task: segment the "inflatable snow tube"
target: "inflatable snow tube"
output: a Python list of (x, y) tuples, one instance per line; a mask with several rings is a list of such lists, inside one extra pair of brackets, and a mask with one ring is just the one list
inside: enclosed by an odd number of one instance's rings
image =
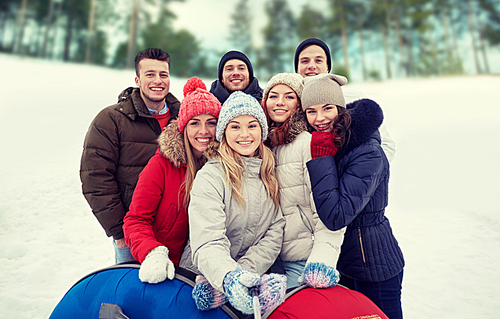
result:
[(304, 286), (299, 287), (287, 293), (285, 302), (272, 312), (264, 314), (261, 318), (276, 319), (307, 319), (311, 318), (318, 319), (348, 319), (355, 318), (378, 319), (389, 319), (369, 298), (358, 292), (338, 285), (333, 287), (325, 289), (315, 289)]
[[(199, 311), (196, 307), (191, 294), (196, 274), (192, 272), (181, 268), (176, 268), (176, 274), (174, 280), (166, 280), (157, 284), (149, 284), (141, 282), (138, 277), (139, 264), (120, 264), (91, 273), (78, 281), (64, 296), (54, 309), (49, 319), (86, 319), (90, 318), (111, 319), (130, 319), (177, 318), (210, 319), (229, 318), (233, 319), (254, 317), (242, 314), (227, 303), (219, 308), (206, 311)], [(338, 318), (356, 318), (387, 319), (386, 315), (370, 300), (361, 293), (339, 286), (326, 289), (314, 289), (302, 286), (292, 290), (287, 293), (285, 302), (277, 308), (262, 314), (262, 319), (279, 319), (292, 318), (296, 319), (323, 318), (333, 319)]]
[(128, 319), (179, 318), (213, 319), (226, 318), (239, 318), (239, 314), (228, 304), (216, 309), (205, 311), (198, 311), (191, 295), (195, 277), (194, 273), (180, 268), (176, 269), (176, 275), (174, 279), (155, 284), (149, 284), (141, 282), (138, 277), (139, 265), (131, 264), (121, 264), (97, 271), (84, 277), (71, 288), (57, 305), (51, 314), (50, 319), (58, 319), (119, 318)]

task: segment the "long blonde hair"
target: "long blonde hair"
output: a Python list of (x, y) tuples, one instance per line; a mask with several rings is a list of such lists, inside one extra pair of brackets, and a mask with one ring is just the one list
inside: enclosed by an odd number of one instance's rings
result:
[(192, 147), (189, 141), (188, 137), (186, 133), (186, 128), (184, 128), (184, 132), (183, 137), (185, 147), (186, 157), (186, 170), (185, 179), (180, 189), (185, 191), (183, 202), (183, 205), (187, 212), (190, 200), (190, 194), (197, 171), (206, 163), (206, 159), (203, 155), (199, 160), (195, 158), (192, 151)]
[[(218, 150), (219, 158), (218, 158), (223, 168), (227, 181), (230, 185), (232, 190), (232, 194), (235, 198), (238, 204), (246, 208), (246, 203), (242, 195), (243, 185), (244, 171), (247, 172), (246, 167), (241, 155), (233, 150), (228, 144), (224, 134)], [(275, 212), (277, 211), (279, 204), (279, 193), (278, 182), (274, 174), (275, 162), (274, 153), (267, 147), (261, 141), (257, 150), (259, 156), (262, 160), (260, 171), (260, 178), (262, 179), (268, 195), (268, 199), (272, 199), (275, 206)]]

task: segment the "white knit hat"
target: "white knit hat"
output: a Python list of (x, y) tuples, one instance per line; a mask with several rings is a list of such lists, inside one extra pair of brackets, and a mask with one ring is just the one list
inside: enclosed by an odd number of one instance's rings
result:
[(267, 119), (261, 106), (257, 100), (253, 97), (240, 91), (234, 91), (223, 104), (219, 114), (216, 132), (216, 140), (220, 142), (222, 139), (223, 134), (229, 122), (236, 117), (242, 115), (250, 115), (256, 118), (260, 124), (262, 132), (262, 140), (266, 140), (268, 131)]
[(302, 107), (304, 111), (310, 106), (320, 104), (328, 104), (340, 106), (345, 108), (346, 106), (344, 95), (341, 86), (346, 84), (348, 81), (346, 77), (333, 74), (320, 74), (318, 75), (304, 78), (304, 86), (301, 99)]
[(291, 88), (295, 92), (299, 99), (301, 97), (303, 89), (303, 80), (302, 76), (296, 73), (278, 73), (269, 80), (264, 90), (263, 96), (263, 100), (266, 100), (267, 96), (272, 88), (277, 85), (283, 84)]

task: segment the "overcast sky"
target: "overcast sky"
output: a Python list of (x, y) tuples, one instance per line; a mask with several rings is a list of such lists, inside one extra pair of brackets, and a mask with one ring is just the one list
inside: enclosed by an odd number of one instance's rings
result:
[[(201, 43), (203, 48), (210, 49), (220, 49), (226, 47), (230, 50), (230, 45), (227, 41), (229, 34), (229, 28), (232, 22), (230, 17), (234, 11), (238, 1), (234, 0), (187, 0), (184, 2), (175, 2), (171, 3), (170, 8), (177, 16), (174, 26), (176, 30), (183, 29), (187, 29), (192, 32)], [(267, 0), (250, 0), (249, 5), (253, 19), (252, 25), (254, 46), (261, 47), (263, 40), (261, 34), (261, 30), (267, 23), (267, 17), (265, 13), (265, 4)], [(326, 0), (288, 0), (288, 3), (297, 18), (303, 5), (309, 3), (314, 9), (323, 10), (326, 6)]]

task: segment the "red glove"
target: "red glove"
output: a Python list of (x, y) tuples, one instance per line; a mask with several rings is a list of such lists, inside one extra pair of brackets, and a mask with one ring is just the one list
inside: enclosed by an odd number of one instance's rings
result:
[(334, 138), (335, 136), (333, 132), (325, 132), (315, 131), (312, 133), (311, 146), (311, 153), (312, 159), (325, 156), (333, 156), (337, 153), (338, 149), (334, 144)]

